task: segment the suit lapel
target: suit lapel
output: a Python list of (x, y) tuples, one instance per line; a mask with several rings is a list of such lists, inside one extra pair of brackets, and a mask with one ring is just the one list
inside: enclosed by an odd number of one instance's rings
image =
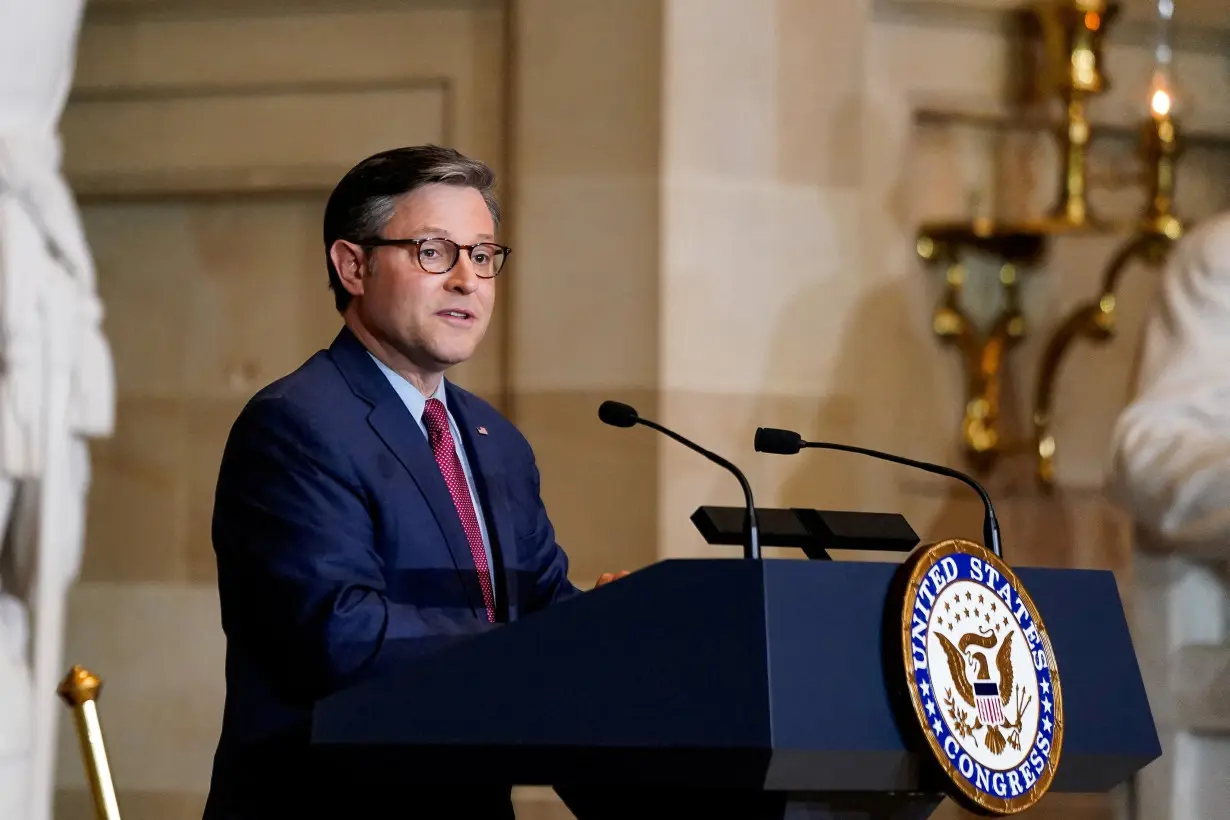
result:
[(344, 327), (331, 347), (331, 353), (355, 393), (374, 405), (368, 416), (369, 424), (404, 467), (420, 489), (445, 537), (445, 541), (466, 593), (469, 606), (477, 614), (482, 602), (474, 560), (454, 503), (426, 438), (417, 429), (405, 405), (358, 340)]
[(516, 584), (510, 581), (516, 577), (515, 546), (515, 534), (505, 504), (498, 503), (492, 492), (494, 477), (501, 473), (499, 466), (501, 441), (485, 427), (476, 426), (468, 395), (450, 383), (448, 387), (449, 406), (456, 419), (470, 463), (483, 508), (487, 515), (489, 534), (494, 536), (493, 540), (505, 569), (504, 574), (505, 586), (503, 598), (509, 605), (510, 611), (516, 603)]
[(476, 599), (474, 593), (478, 589), (475, 563), (454, 503), (427, 440), (413, 427), (414, 423), (399, 397), (394, 394), (393, 401), (385, 401), (376, 406), (369, 416), (369, 422), (374, 430), (395, 455), (418, 485), (444, 534), (446, 543), (454, 564), (461, 576), (471, 608), (476, 611), (482, 597)]

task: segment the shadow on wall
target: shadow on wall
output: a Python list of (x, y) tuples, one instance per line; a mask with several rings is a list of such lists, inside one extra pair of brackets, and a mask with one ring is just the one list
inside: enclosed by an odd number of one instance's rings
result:
[[(874, 287), (858, 301), (844, 321), (844, 329), (829, 382), (832, 387), (816, 408), (800, 408), (800, 417), (782, 420), (783, 426), (794, 426), (805, 438), (854, 444), (917, 459), (947, 461), (936, 453), (948, 450), (940, 437), (953, 435), (961, 402), (938, 385), (951, 380), (933, 373), (937, 363), (924, 346), (935, 343), (912, 329), (918, 304), (906, 294), (904, 284), (892, 282)], [(920, 473), (912, 468), (857, 455), (837, 452), (813, 451), (800, 454), (780, 493), (783, 505), (876, 512), (898, 512), (905, 515), (924, 542), (953, 536), (981, 541), (981, 505), (973, 491), (952, 479)], [(810, 307), (825, 298), (824, 288), (816, 287), (795, 301), (780, 326), (788, 328), (805, 319)], [(889, 553), (853, 553), (838, 557), (856, 560), (899, 560), (902, 556)], [(775, 343), (781, 349), (792, 343), (787, 330)]]
[[(878, 193), (874, 179), (881, 166), (864, 161), (862, 220), (853, 224), (860, 245), (852, 255), (864, 267), (852, 277), (847, 273), (803, 287), (781, 316), (770, 362), (798, 353), (798, 329), (832, 313), (831, 304), (848, 293), (853, 282), (865, 281), (844, 316), (832, 351), (817, 352), (832, 363), (822, 377), (824, 397), (812, 407), (796, 402), (769, 423), (798, 430), (805, 438), (837, 441), (883, 450), (972, 472), (959, 450), (960, 423), (965, 401), (965, 374), (957, 351), (940, 343), (930, 331), (930, 316), (943, 284), (942, 272), (925, 270), (913, 255), (912, 240), (919, 217), (917, 200), (945, 193), (917, 190), (918, 179), (930, 178), (915, 166), (917, 136), (896, 140), (893, 123), (865, 123), (868, 159), (892, 165), (894, 176)], [(1106, 502), (1097, 479), (1103, 422), (1110, 423), (1130, 392), (1140, 340), (1141, 315), (1158, 274), (1145, 268), (1126, 272), (1119, 335), (1108, 347), (1078, 342), (1070, 351), (1055, 389), (1068, 436), (1062, 446), (1081, 486), (1042, 493), (1035, 483), (1033, 447), (1016, 444), (1028, 436), (1037, 360), (1058, 316), (1097, 291), (1101, 267), (1117, 240), (1074, 240), (1056, 245), (1046, 262), (1052, 273), (1024, 285), (1023, 299), (1031, 335), (1006, 358), (1001, 398), (1002, 432), (1011, 445), (991, 475), (977, 475), (995, 501), (1009, 563), (1114, 569), (1124, 591), (1130, 574), (1125, 517)], [(798, 456), (781, 488), (782, 505), (903, 513), (925, 543), (957, 536), (981, 543), (982, 505), (973, 491), (954, 480), (853, 454), (812, 452)], [(971, 264), (969, 294), (976, 304), (995, 294), (976, 292), (985, 279), (994, 290), (993, 270), (979, 270)], [(893, 560), (894, 555), (862, 554), (840, 557)], [(1031, 186), (1050, 186), (1049, 178), (1028, 180)], [(870, 104), (861, 116), (876, 118)]]

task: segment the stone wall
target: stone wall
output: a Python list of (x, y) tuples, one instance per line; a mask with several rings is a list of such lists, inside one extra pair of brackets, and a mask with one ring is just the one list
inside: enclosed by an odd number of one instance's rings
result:
[[(222, 653), (208, 524), (221, 442), (244, 399), (327, 342), (336, 330), (318, 239), (320, 207), (331, 183), (358, 156), (394, 143), (439, 139), (486, 158), (503, 171), (513, 258), (489, 347), (458, 379), (499, 403), (524, 430), (537, 450), (546, 500), (580, 585), (613, 568), (634, 569), (664, 557), (735, 554), (705, 545), (687, 520), (698, 504), (740, 504), (738, 486), (721, 470), (644, 430), (612, 430), (595, 418), (603, 398), (621, 399), (743, 465), (762, 505), (902, 511), (925, 539), (980, 536), (980, 502), (958, 484), (852, 456), (825, 453), (786, 459), (752, 453), (752, 431), (766, 424), (960, 466), (964, 378), (956, 353), (939, 345), (929, 327), (942, 276), (919, 263), (913, 241), (921, 221), (970, 216), (972, 206), (1038, 214), (1054, 198), (1055, 156), (1050, 137), (920, 122), (918, 110), (985, 111), (1000, 105), (1012, 74), (1000, 3), (987, 0), (559, 0), (324, 3), (95, 0), (82, 38), (77, 86), (66, 122), (67, 167), (83, 198), (117, 357), (121, 403), (116, 438), (97, 445), (85, 572), (71, 600), (68, 657), (107, 678), (102, 710), (125, 818), (199, 817), (220, 718)], [(1133, 571), (1131, 523), (1103, 500), (1101, 485), (1110, 425), (1128, 394), (1138, 332), (1157, 274), (1133, 267), (1121, 289), (1120, 338), (1107, 347), (1077, 347), (1057, 384), (1058, 492), (1038, 492), (1027, 453), (1009, 453), (990, 478), (1012, 563), (1113, 569), (1130, 604)], [(1039, 358), (1056, 319), (1095, 291), (1114, 239), (1062, 238), (1022, 288), (1029, 333), (1009, 358), (1006, 433), (1024, 435)], [(1177, 63), (1196, 125), (1230, 122), (1225, 32), (1186, 31)], [(1094, 106), (1097, 116), (1129, 129), (1143, 114), (1150, 53), (1130, 19), (1107, 51), (1114, 88)], [(1178, 206), (1193, 218), (1230, 206), (1230, 148), (1214, 140), (1184, 157)], [(1109, 216), (1139, 210), (1140, 192), (1124, 183), (1134, 145), (1122, 137), (1097, 146), (1094, 205)], [(67, 718), (60, 746), (60, 816), (87, 817), (89, 801)], [(1036, 817), (1110, 817), (1113, 798), (1049, 798)], [(970, 306), (980, 316), (995, 309), (994, 267), (970, 266)], [(549, 794), (525, 790), (522, 817), (565, 816)], [(1216, 22), (1216, 0), (1180, 3), (1179, 14)]]

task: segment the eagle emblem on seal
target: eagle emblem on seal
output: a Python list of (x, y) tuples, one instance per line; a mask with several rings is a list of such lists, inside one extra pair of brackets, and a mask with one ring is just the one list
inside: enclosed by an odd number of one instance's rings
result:
[(953, 796), (970, 808), (992, 814), (1011, 814), (1030, 808), (1047, 792), (1058, 764), (1063, 732), (1062, 699), (1058, 668), (1040, 615), (1018, 578), (1002, 560), (975, 543), (953, 540), (920, 548), (901, 570), (908, 574), (902, 618), (902, 653), (911, 706), (932, 755), (954, 785)]
[[(987, 654), (981, 651), (971, 651), (970, 646), (993, 650), (999, 640), (994, 633), (972, 632), (964, 634), (955, 646), (943, 633), (936, 633), (946, 655), (956, 694), (963, 703), (977, 711), (972, 717), (956, 701), (951, 690), (947, 694), (945, 706), (956, 730), (964, 737), (974, 737), (982, 731), (982, 744), (995, 755), (1003, 752), (1008, 745), (1019, 751), (1023, 714), (1030, 704), (1030, 699), (1023, 686), (1013, 691), (1013, 670), (1011, 656), (1011, 645), (1014, 633), (1008, 632), (995, 655), (994, 675), (990, 670)], [(1016, 699), (1014, 720), (1008, 720), (1004, 715)], [(971, 681), (967, 671), (973, 671), (974, 677)]]

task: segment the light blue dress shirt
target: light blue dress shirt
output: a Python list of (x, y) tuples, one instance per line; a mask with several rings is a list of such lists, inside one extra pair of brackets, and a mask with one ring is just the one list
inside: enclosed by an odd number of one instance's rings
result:
[[(434, 396), (444, 404), (446, 410), (450, 428), (456, 451), (463, 469), (478, 522), (488, 566), (494, 574), (494, 565), (487, 525), (475, 484), (473, 474), (455, 418), (449, 409), (444, 381), (442, 380)], [(423, 417), (427, 398), (416, 387), (369, 352), (369, 356), (375, 361), (407, 408), (425, 439), (430, 443)], [(494, 575), (493, 576), (493, 597), (495, 592)]]

